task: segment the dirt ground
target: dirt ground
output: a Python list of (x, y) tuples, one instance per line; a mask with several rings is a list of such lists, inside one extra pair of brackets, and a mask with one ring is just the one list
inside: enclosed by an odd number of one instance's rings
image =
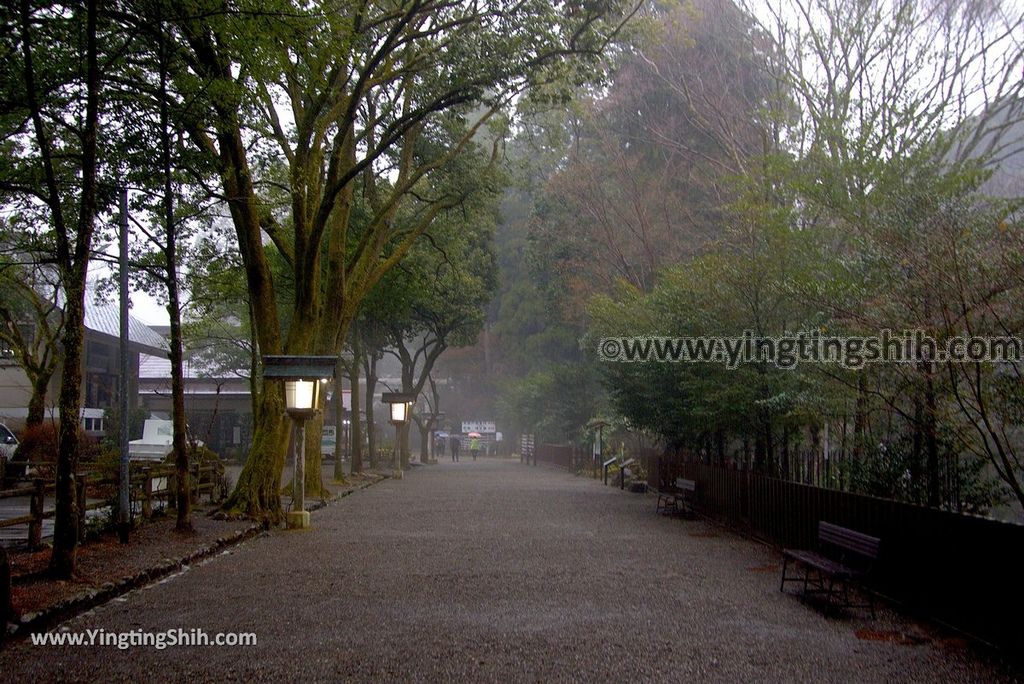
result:
[[(216, 506), (198, 505), (193, 509), (193, 534), (181, 534), (174, 531), (174, 512), (158, 512), (132, 530), (128, 545), (121, 544), (112, 530), (90, 539), (79, 548), (76, 577), (69, 581), (52, 579), (46, 573), (51, 553), (49, 547), (34, 551), (8, 549), (12, 573), (12, 621), (16, 622), (91, 591), (98, 591), (149, 571), (223, 545), (256, 526), (251, 520), (215, 520)], [(342, 496), (381, 479), (376, 474), (349, 477), (346, 485), (327, 484), (333, 498)]]

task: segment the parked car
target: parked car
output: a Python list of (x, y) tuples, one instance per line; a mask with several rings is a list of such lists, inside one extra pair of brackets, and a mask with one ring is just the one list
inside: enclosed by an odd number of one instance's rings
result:
[(0, 458), (3, 462), (0, 472), (0, 486), (5, 486), (7, 481), (24, 476), (25, 468), (25, 463), (20, 463), (12, 462), (13, 456), (19, 445), (19, 443), (13, 432), (4, 424), (0, 422)]
[(0, 455), (6, 458), (9, 462), (19, 444), (18, 440), (12, 431), (4, 424), (0, 422)]

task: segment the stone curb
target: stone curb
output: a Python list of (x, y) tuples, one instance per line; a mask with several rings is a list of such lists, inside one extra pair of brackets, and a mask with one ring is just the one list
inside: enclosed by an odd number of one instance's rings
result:
[(200, 560), (210, 557), (225, 548), (241, 543), (263, 532), (265, 527), (259, 523), (254, 523), (248, 527), (217, 539), (211, 544), (178, 559), (165, 559), (159, 564), (113, 582), (107, 582), (98, 588), (90, 589), (54, 604), (37, 612), (24, 614), (11, 636), (20, 637), (33, 632), (41, 632), (126, 593), (162, 579)]
[(319, 510), (340, 500), (352, 494), (391, 478), (386, 475), (379, 475), (375, 480), (364, 483), (357, 487), (345, 491), (328, 499), (324, 499), (308, 504), (306, 510), (311, 512)]
[[(8, 636), (18, 638), (34, 632), (44, 631), (122, 595), (161, 580), (197, 562), (211, 557), (226, 548), (240, 544), (263, 533), (266, 529), (262, 523), (253, 522), (250, 526), (225, 536), (219, 537), (212, 543), (179, 559), (166, 559), (156, 566), (139, 571), (135, 574), (67, 598), (39, 611), (23, 615)], [(310, 511), (317, 510), (389, 478), (383, 476), (378, 479), (364, 483), (329, 499), (317, 502), (309, 507)]]

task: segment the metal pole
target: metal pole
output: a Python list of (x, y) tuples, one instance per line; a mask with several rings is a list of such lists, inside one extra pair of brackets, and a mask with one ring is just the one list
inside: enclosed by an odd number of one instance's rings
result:
[[(130, 526), (129, 459), (129, 366), (128, 343), (128, 197), (127, 187), (122, 186), (120, 201), (119, 270), (120, 310), (120, 339), (119, 343), (120, 367), (119, 390), (120, 423), (119, 446), (120, 450), (119, 473), (118, 535), (121, 543), (128, 543)], [(82, 510), (79, 515), (85, 515)]]
[(294, 478), (293, 481), (293, 511), (304, 511), (304, 451), (305, 421), (300, 419), (296, 421), (297, 433), (297, 442), (295, 448)]
[(393, 452), (393, 477), (396, 479), (402, 479), (401, 456), (402, 435), (401, 434), (402, 425), (399, 423), (395, 423), (396, 429), (396, 443)]

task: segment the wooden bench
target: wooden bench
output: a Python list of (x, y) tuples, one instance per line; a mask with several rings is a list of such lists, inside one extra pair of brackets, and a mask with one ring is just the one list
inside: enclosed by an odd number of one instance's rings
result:
[(659, 491), (656, 509), (658, 513), (694, 516), (693, 501), (696, 490), (696, 482), (685, 478), (676, 478), (674, 485)]
[[(819, 520), (818, 535), (819, 551), (792, 549), (784, 549), (780, 591), (784, 591), (787, 582), (802, 582), (804, 596), (823, 595), (829, 607), (856, 608), (870, 607), (872, 619), (875, 615), (873, 595), (867, 591), (868, 603), (854, 604), (850, 596), (850, 585), (861, 585), (863, 580), (870, 572), (879, 555), (880, 539), (863, 533)], [(802, 574), (792, 576), (787, 573), (791, 560), (795, 568), (802, 568)]]

